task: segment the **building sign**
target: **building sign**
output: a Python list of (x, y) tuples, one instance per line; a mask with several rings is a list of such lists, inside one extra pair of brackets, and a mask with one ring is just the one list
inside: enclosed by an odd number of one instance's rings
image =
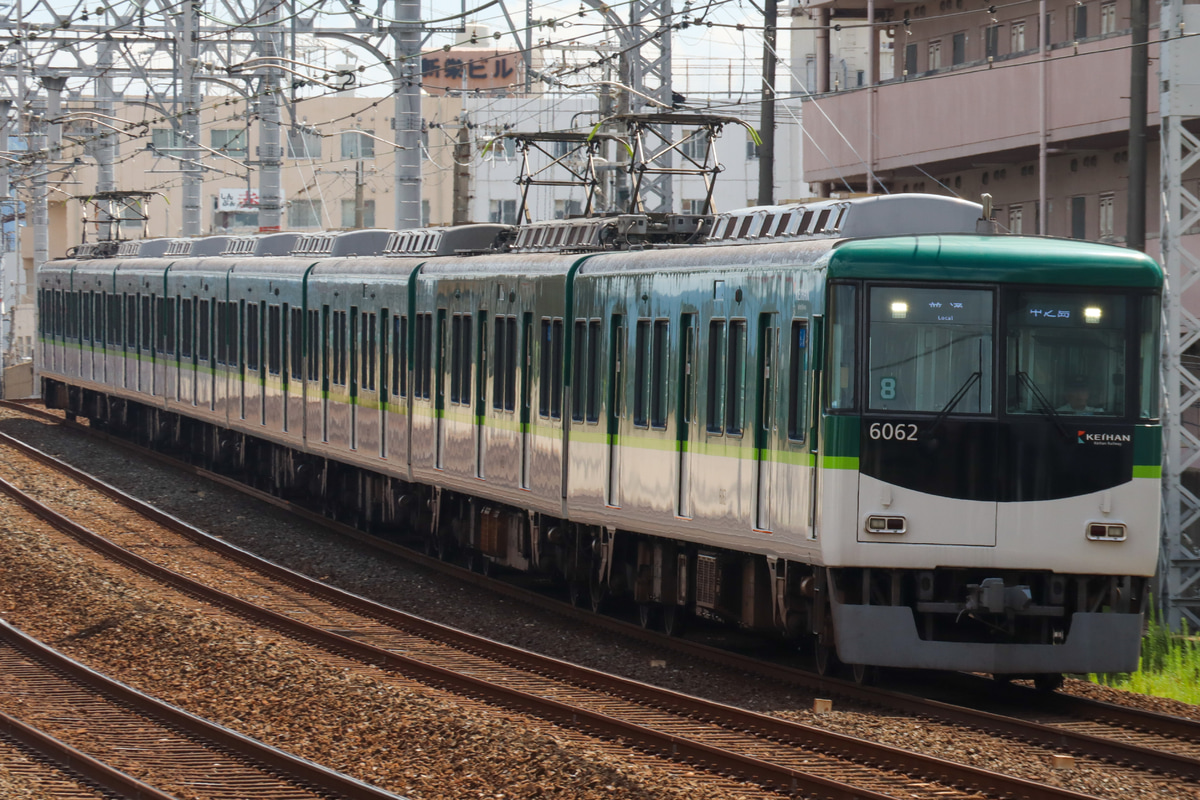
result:
[(258, 190), (237, 188), (219, 188), (217, 212), (257, 211), (259, 207), (259, 195)]
[(503, 52), (478, 48), (462, 48), (434, 52), (422, 58), (422, 86), (428, 94), (438, 95), (459, 91), (486, 91), (507, 90), (510, 84), (523, 83), (523, 59), (518, 51)]

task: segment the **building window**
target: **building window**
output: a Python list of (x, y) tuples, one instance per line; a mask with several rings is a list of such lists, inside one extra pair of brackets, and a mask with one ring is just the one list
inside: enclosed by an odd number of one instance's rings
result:
[(314, 131), (302, 129), (293, 129), (288, 132), (288, 159), (319, 159), (322, 154), (322, 137)]
[(1019, 234), (1023, 233), (1023, 206), (1013, 206), (1009, 208), (1008, 225), (1008, 229), (1011, 234)]
[(313, 198), (305, 198), (292, 201), (289, 207), (289, 222), (292, 227), (322, 227), (322, 200)]
[(1099, 202), (1099, 235), (1101, 239), (1111, 239), (1114, 235), (1114, 195), (1110, 194), (1100, 195)]
[(346, 228), (375, 228), (375, 200), (367, 200), (363, 201), (362, 216), (362, 226), (356, 224), (356, 204), (354, 199), (349, 198), (341, 200), (341, 227)]
[(185, 141), (180, 133), (172, 129), (160, 128), (156, 128), (151, 131), (152, 139), (152, 147), (156, 150), (173, 150), (182, 149), (185, 145)]
[(1087, 38), (1088, 22), (1088, 7), (1085, 5), (1076, 5), (1074, 8), (1074, 39), (1078, 40)]
[(247, 134), (246, 129), (213, 129), (211, 133), (211, 147), (216, 150), (232, 158), (244, 158), (248, 155)]
[(1100, 10), (1100, 17), (1101, 35), (1111, 34), (1116, 32), (1116, 2), (1109, 2), (1101, 5)]
[(1072, 197), (1070, 202), (1071, 214), (1071, 238), (1078, 239), (1086, 239), (1086, 197)]
[(938, 40), (929, 42), (928, 49), (928, 68), (930, 71), (940, 69), (942, 65), (941, 58), (941, 41)]
[(998, 49), (1001, 29), (1001, 25), (993, 25), (984, 28), (985, 58), (996, 58), (999, 54)]
[(760, 156), (760, 144), (756, 143), (748, 132), (746, 142), (746, 156), (747, 160), (757, 160)]
[(518, 223), (517, 212), (517, 200), (491, 200), (489, 203), (489, 222), (496, 223), (514, 225)]
[(431, 213), (431, 205), (429, 199), (421, 199), (421, 223), (422, 227), (427, 227), (430, 225)]
[(952, 41), (952, 64), (957, 65), (965, 63), (966, 59), (965, 55), (966, 47), (966, 34), (963, 32), (953, 34)]
[(554, 219), (567, 219), (582, 216), (583, 210), (582, 203), (577, 200), (555, 200), (555, 204)]
[(707, 201), (703, 199), (684, 199), (682, 209), (684, 214), (703, 215), (707, 213)]
[(694, 131), (680, 146), (681, 153), (686, 157), (698, 162), (703, 163), (706, 157), (707, 145), (706, 136), (700, 131)]
[(1010, 53), (1019, 53), (1025, 50), (1025, 22), (1013, 22), (1010, 27)]
[(912, 43), (905, 46), (905, 62), (904, 71), (906, 75), (912, 75), (916, 74), (918, 70), (917, 63), (917, 53), (918, 49), (916, 43)]
[(341, 134), (341, 159), (346, 160), (357, 160), (374, 158), (374, 139), (370, 137), (374, 131), (366, 131), (364, 135), (357, 131), (348, 131)]

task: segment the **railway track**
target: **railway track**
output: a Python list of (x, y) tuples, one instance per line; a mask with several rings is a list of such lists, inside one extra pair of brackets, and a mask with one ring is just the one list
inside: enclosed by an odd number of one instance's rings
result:
[(273, 800), (299, 800), (339, 798), (350, 800), (395, 800), (398, 796), (310, 763), (182, 711), (103, 676), (28, 637), (5, 622), (0, 622), (0, 703), (14, 713), (0, 713), (0, 731), (48, 764), (59, 765), (79, 777), (81, 796), (137, 797), (146, 800), (172, 800), (175, 796), (226, 798), (233, 786), (244, 796)]
[[(2, 488), (29, 509), (92, 548), (157, 581), (332, 653), (336, 659), (377, 667), (606, 738), (779, 791), (829, 798), (982, 797), (1083, 798), (1080, 794), (708, 702), (546, 658), (414, 618), (293, 573), (205, 535), (41, 454), (38, 459), (102, 491), (116, 503), (90, 502), (92, 525), (116, 526), (122, 531), (120, 547), (56, 513), (5, 481)], [(29, 449), (4, 437), (3, 445), (33, 456)], [(61, 487), (44, 491), (59, 499), (71, 494)]]

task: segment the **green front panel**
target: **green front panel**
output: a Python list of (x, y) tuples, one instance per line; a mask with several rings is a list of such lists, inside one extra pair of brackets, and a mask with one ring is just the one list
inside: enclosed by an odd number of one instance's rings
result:
[(1161, 425), (1140, 425), (1134, 428), (1134, 453), (1133, 478), (1149, 478), (1160, 479), (1162, 474), (1162, 450), (1163, 446)]
[(828, 415), (824, 417), (823, 455), (822, 466), (831, 469), (858, 469), (860, 449), (860, 418), (856, 415)]

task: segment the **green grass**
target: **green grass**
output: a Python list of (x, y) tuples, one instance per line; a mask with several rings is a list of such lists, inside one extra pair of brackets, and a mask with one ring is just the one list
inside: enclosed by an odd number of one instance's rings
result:
[(1091, 674), (1091, 681), (1116, 688), (1200, 705), (1200, 639), (1189, 635), (1185, 620), (1183, 634), (1175, 634), (1163, 623), (1159, 614), (1155, 613), (1150, 618), (1147, 632), (1142, 641), (1139, 671), (1132, 673)]

